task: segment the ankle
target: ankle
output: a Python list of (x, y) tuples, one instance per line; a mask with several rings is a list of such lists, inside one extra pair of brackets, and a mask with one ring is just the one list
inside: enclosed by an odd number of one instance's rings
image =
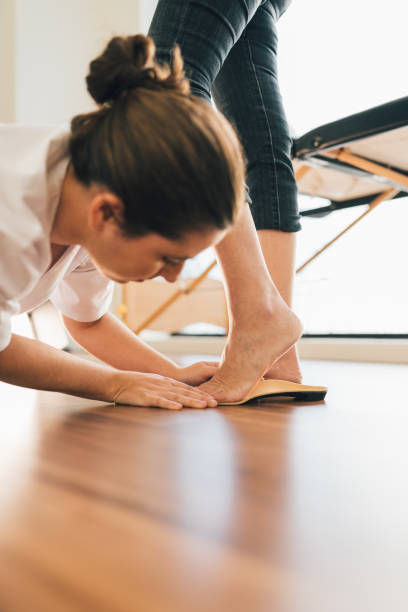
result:
[(273, 299), (266, 299), (256, 302), (250, 301), (243, 303), (231, 310), (230, 315), (230, 327), (248, 325), (252, 327), (256, 324), (257, 326), (264, 325), (270, 325), (271, 321), (276, 322), (280, 321), (284, 324), (285, 319), (291, 320), (300, 322), (296, 315), (281, 297), (278, 293)]

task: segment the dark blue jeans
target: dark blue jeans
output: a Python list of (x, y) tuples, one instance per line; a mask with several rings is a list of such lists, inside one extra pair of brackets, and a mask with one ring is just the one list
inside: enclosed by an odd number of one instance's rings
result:
[(276, 22), (292, 0), (159, 0), (149, 32), (156, 44), (158, 62), (171, 62), (171, 51), (176, 43), (180, 46), (193, 93), (210, 102), (212, 97), (218, 109), (236, 126), (248, 160), (247, 175), (251, 210), (257, 229), (272, 229), (291, 232), (301, 230), (297, 202), (297, 190), (290, 158), (291, 139), (279, 89), (277, 75), (277, 40)]

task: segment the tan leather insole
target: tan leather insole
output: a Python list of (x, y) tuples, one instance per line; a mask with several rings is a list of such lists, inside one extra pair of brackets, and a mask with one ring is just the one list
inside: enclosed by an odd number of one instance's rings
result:
[(240, 405), (256, 398), (265, 398), (283, 396), (288, 396), (298, 400), (309, 401), (320, 401), (324, 399), (327, 392), (327, 388), (322, 386), (313, 386), (300, 384), (287, 381), (270, 379), (262, 379), (257, 384), (242, 401), (230, 403), (220, 404), (221, 405)]

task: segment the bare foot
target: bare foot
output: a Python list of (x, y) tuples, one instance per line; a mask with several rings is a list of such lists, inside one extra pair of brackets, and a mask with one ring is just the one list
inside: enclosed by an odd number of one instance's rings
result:
[(273, 365), (264, 375), (264, 378), (273, 379), (284, 380), (297, 383), (302, 383), (302, 374), (296, 346), (294, 346), (277, 361)]
[(237, 324), (231, 326), (231, 332), (225, 348), (220, 368), (213, 378), (200, 386), (202, 390), (212, 395), (220, 402), (233, 402), (242, 400), (256, 384), (266, 372), (270, 372), (274, 363), (295, 344), (302, 332), (302, 326), (298, 318), (286, 305), (280, 298), (275, 305), (274, 311), (251, 312), (245, 321), (241, 319)]

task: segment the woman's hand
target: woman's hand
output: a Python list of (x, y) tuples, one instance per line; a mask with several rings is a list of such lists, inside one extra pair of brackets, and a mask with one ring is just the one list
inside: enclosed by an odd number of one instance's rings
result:
[[(217, 404), (216, 400), (208, 394), (176, 380), (155, 374), (148, 374), (136, 372), (121, 371), (117, 373), (116, 386), (118, 387), (115, 391), (113, 397), (113, 401), (118, 404), (122, 404), (144, 406), (155, 406), (168, 409), (178, 410), (184, 407), (197, 408), (215, 407)], [(207, 379), (211, 374), (204, 378)], [(200, 364), (193, 364), (196, 366)]]
[(219, 362), (210, 362), (204, 361), (202, 362), (197, 362), (187, 367), (179, 367), (173, 376), (175, 379), (190, 385), (196, 386), (201, 384), (213, 377), (219, 368)]

